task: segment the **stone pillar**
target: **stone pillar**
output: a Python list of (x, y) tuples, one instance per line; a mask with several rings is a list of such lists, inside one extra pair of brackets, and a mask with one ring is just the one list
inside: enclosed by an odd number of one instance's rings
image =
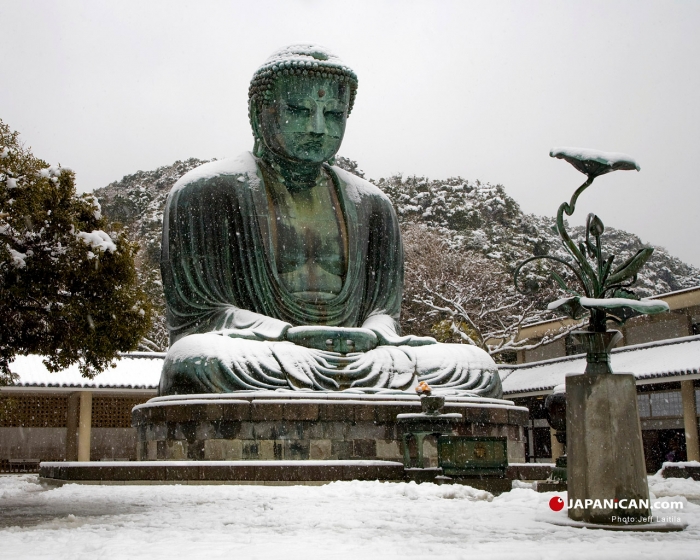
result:
[(91, 429), (92, 395), (92, 391), (82, 391), (80, 394), (80, 410), (78, 434), (78, 461), (90, 461)]
[(78, 444), (77, 433), (79, 421), (79, 411), (80, 393), (76, 392), (70, 394), (68, 398), (67, 408), (66, 431), (66, 448), (65, 457), (66, 461), (77, 461), (78, 457)]
[(534, 421), (530, 420), (527, 428), (528, 432), (528, 446), (529, 462), (536, 462), (534, 455), (534, 433), (533, 422)]
[(576, 506), (578, 499), (583, 506), (570, 508), (567, 513), (571, 519), (588, 523), (605, 524), (623, 524), (622, 518), (631, 518), (638, 523), (647, 522), (650, 515), (648, 504), (649, 496), (638, 409), (635, 379), (632, 374), (612, 374), (602, 373), (572, 375), (566, 376), (567, 414), (567, 483), (568, 497)]
[(695, 399), (695, 392), (694, 385), (692, 380), (681, 381), (681, 390), (683, 413), (686, 443), (687, 457), (687, 461), (700, 461), (700, 449), (698, 439), (698, 430), (697, 407)]
[(556, 430), (550, 427), (550, 442), (551, 448), (552, 462), (555, 462), (557, 458), (563, 455), (563, 446), (556, 438)]

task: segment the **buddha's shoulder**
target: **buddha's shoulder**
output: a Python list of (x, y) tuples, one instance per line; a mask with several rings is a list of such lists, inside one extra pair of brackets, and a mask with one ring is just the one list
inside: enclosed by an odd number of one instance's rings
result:
[(258, 182), (257, 167), (255, 159), (251, 153), (246, 152), (238, 156), (209, 162), (195, 168), (183, 175), (174, 185), (171, 190), (171, 194), (180, 193), (184, 191), (214, 188), (218, 185), (242, 183), (249, 185), (253, 182)]
[(368, 181), (336, 166), (331, 166), (333, 171), (345, 186), (346, 191), (353, 191), (359, 198), (371, 198), (391, 204), (389, 199), (385, 193), (375, 185)]

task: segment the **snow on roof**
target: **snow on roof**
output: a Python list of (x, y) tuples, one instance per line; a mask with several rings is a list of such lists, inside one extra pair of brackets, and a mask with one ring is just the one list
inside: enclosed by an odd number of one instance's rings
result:
[[(697, 374), (700, 372), (700, 335), (643, 344), (614, 349), (611, 354), (611, 366), (614, 372), (621, 373), (632, 372), (638, 381), (648, 379)], [(513, 396), (517, 394), (528, 393), (549, 392), (556, 386), (564, 383), (566, 374), (584, 373), (586, 365), (585, 354), (513, 366), (502, 364), (499, 368), (505, 395)]]
[(681, 294), (700, 290), (700, 286), (694, 286), (677, 290), (647, 297), (641, 300), (662, 299), (669, 296), (673, 296)]
[(38, 355), (18, 356), (11, 366), (11, 370), (19, 375), (19, 380), (13, 387), (44, 387), (67, 388), (71, 387), (113, 389), (157, 389), (165, 353), (150, 353), (143, 352), (126, 354), (116, 362), (116, 367), (109, 368), (92, 379), (85, 378), (80, 375), (77, 364), (58, 372), (50, 372), (42, 362), (43, 357)]

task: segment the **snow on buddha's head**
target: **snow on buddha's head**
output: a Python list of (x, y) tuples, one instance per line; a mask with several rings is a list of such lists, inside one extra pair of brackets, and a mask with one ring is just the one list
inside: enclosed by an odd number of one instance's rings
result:
[(301, 43), (284, 47), (276, 51), (256, 70), (251, 81), (249, 89), (249, 101), (257, 103), (264, 103), (272, 101), (274, 84), (279, 79), (286, 76), (317, 77), (327, 79), (331, 79), (349, 87), (350, 92), (348, 115), (351, 111), (355, 100), (358, 81), (357, 74), (335, 54), (324, 46), (307, 43)]
[(284, 63), (291, 60), (314, 62), (327, 62), (349, 69), (341, 59), (334, 53), (327, 48), (322, 46), (308, 43), (303, 43), (285, 46), (279, 49), (272, 54), (258, 70), (266, 68), (275, 64)]

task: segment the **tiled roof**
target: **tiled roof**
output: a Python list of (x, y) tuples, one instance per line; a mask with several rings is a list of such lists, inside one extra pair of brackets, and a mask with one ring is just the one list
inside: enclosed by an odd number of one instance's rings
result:
[[(700, 335), (624, 347), (613, 350), (611, 354), (611, 367), (615, 373), (633, 373), (638, 381), (681, 376), (696, 375), (700, 373)], [(566, 374), (584, 373), (586, 365), (585, 354), (517, 365), (503, 365), (499, 367), (505, 395), (511, 396), (530, 393), (549, 392), (556, 386), (564, 383)]]
[(99, 374), (93, 379), (84, 378), (80, 375), (77, 364), (56, 373), (48, 371), (42, 361), (43, 357), (38, 355), (18, 356), (11, 366), (11, 370), (19, 375), (19, 380), (13, 387), (90, 388), (113, 389), (156, 389), (158, 385), (163, 361), (165, 353), (153, 353), (137, 352), (123, 355), (114, 368), (110, 368)]

